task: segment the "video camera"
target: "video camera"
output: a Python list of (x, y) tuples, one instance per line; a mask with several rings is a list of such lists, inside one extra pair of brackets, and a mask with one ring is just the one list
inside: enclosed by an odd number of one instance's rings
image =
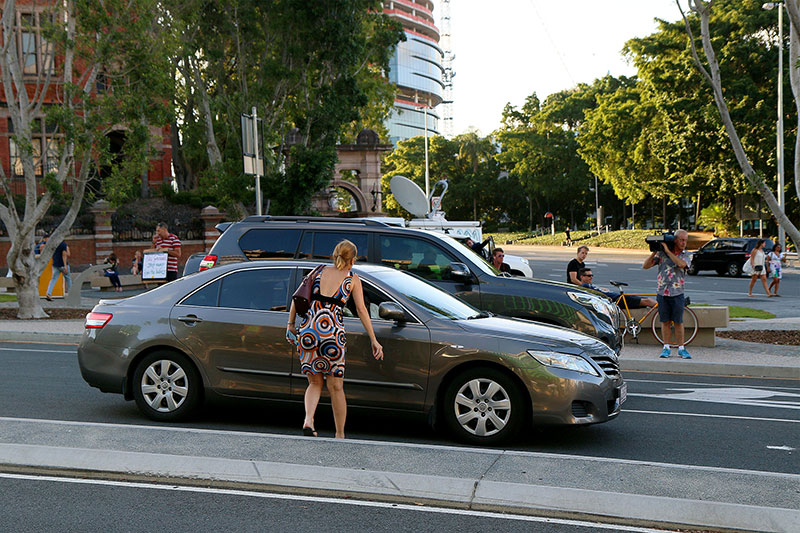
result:
[(650, 252), (656, 252), (663, 251), (661, 244), (665, 243), (667, 247), (670, 251), (674, 252), (675, 244), (675, 236), (673, 231), (667, 231), (669, 232), (647, 236), (645, 239), (649, 246)]

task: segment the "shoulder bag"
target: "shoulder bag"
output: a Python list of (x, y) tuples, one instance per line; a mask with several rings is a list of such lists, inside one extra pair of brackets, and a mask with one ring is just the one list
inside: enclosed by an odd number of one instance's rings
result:
[(305, 318), (307, 316), (311, 303), (312, 290), (315, 277), (324, 267), (324, 265), (319, 265), (306, 275), (296, 290), (293, 294), (292, 298), (295, 308), (296, 313)]

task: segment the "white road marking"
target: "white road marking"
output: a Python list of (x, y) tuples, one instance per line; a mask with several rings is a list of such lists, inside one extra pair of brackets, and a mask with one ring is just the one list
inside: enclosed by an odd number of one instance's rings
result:
[[(732, 415), (723, 415), (700, 413), (674, 412), (666, 411), (657, 411), (641, 410), (623, 409), (623, 413), (654, 414), (659, 415), (680, 416), (684, 416), (706, 418), (715, 418), (741, 420), (774, 422), (789, 423), (800, 423), (800, 420), (762, 417), (752, 417)], [(628, 393), (628, 397), (632, 395), (632, 393)]]
[(796, 449), (795, 448), (784, 445), (782, 446), (767, 446), (766, 448), (768, 449), (784, 451), (793, 451)]
[(207, 494), (280, 500), (298, 501), (337, 505), (346, 505), (407, 511), (433, 513), (495, 519), (564, 525), (576, 527), (585, 527), (608, 530), (649, 533), (662, 533), (675, 530), (654, 529), (578, 520), (561, 519), (462, 509), (456, 509), (422, 505), (403, 504), (316, 496), (262, 492), (245, 490), (173, 485), (128, 481), (119, 481), (19, 474), (0, 473), (0, 478), (20, 480), (53, 482), (83, 485), (93, 485)]
[[(604, 463), (652, 466), (682, 470), (692, 470), (763, 475), (800, 480), (800, 474), (696, 465), (690, 465), (606, 457), (597, 457), (575, 454), (564, 454), (484, 448), (476, 448), (445, 445), (354, 439), (347, 439), (342, 445), (352, 444), (416, 449), (449, 450), (479, 454), (568, 459), (572, 459)], [(281, 434), (195, 428), (103, 423), (26, 418), (0, 417), (0, 422), (20, 422), (75, 426), (83, 426), (114, 429), (136, 429), (180, 433), (210, 434), (232, 436), (243, 436), (292, 440), (309, 440), (318, 441), (319, 437), (309, 437)], [(329, 439), (333, 447), (338, 444), (334, 439)]]
[(29, 349), (5, 348), (0, 348), (0, 351), (28, 352), (54, 353), (76, 354), (76, 350), (67, 351), (57, 350), (51, 350)]
[(709, 388), (675, 389), (666, 389), (675, 392), (659, 394), (629, 393), (628, 396), (633, 396), (666, 399), (729, 404), (744, 406), (766, 407), (792, 409), (800, 409), (800, 401), (774, 400), (768, 400), (776, 396), (785, 397), (800, 398), (800, 394), (785, 392), (780, 392), (761, 389), (741, 387), (707, 387)]
[[(728, 386), (727, 384), (719, 383), (686, 382), (684, 381), (658, 380), (630, 379), (625, 379), (626, 382), (649, 383), (653, 383), (677, 385), (688, 385), (712, 387), (717, 386)], [(769, 386), (764, 388), (767, 390), (793, 390), (800, 391), (800, 387), (787, 387)], [(762, 379), (760, 378), (750, 378), (753, 379)], [(736, 379), (742, 379), (741, 377)]]

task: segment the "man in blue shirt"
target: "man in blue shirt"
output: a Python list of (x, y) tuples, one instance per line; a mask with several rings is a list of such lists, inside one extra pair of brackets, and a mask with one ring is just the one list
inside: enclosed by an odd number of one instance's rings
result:
[(59, 276), (63, 275), (66, 282), (66, 292), (69, 292), (72, 283), (70, 275), (68, 260), (70, 253), (69, 248), (66, 242), (62, 241), (55, 250), (52, 259), (52, 276), (45, 297), (48, 301), (52, 301), (52, 293)]

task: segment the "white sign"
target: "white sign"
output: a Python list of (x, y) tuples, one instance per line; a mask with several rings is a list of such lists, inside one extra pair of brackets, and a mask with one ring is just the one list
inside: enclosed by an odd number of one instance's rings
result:
[(168, 254), (165, 252), (148, 252), (143, 255), (142, 280), (157, 280), (166, 278), (167, 272)]

